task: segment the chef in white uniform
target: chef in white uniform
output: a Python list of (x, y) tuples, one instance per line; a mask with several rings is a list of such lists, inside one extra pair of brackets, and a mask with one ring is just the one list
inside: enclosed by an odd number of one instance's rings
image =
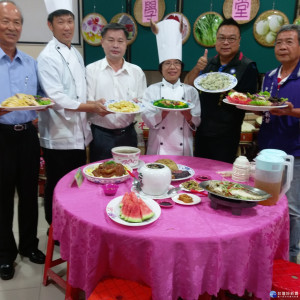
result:
[(38, 58), (38, 76), (42, 87), (47, 96), (51, 98), (55, 103), (53, 108), (39, 113), (39, 121), (40, 143), (42, 148), (46, 166), (47, 179), (45, 193), (45, 207), (46, 219), (50, 225), (52, 221), (52, 199), (54, 187), (60, 178), (70, 171), (86, 163), (86, 154), (85, 147), (92, 141), (92, 136), (89, 124), (87, 120), (86, 112), (92, 112), (100, 114), (106, 114), (105, 109), (100, 101), (86, 102), (86, 88), (85, 69), (83, 60), (80, 54), (71, 44), (74, 33), (74, 15), (72, 12), (72, 0), (44, 0), (48, 14), (48, 27), (53, 33), (53, 38), (42, 51)]
[[(162, 82), (157, 83), (152, 85), (147, 88), (142, 99), (147, 109), (142, 114), (142, 118), (149, 128), (149, 132), (147, 154), (152, 155), (160, 154), (161, 155), (176, 155), (193, 156), (193, 132), (200, 123), (200, 103), (198, 91), (194, 88), (181, 82), (179, 77), (183, 68), (182, 57), (182, 36), (180, 30), (180, 23), (175, 20), (165, 20), (153, 26), (152, 29), (156, 35), (159, 59), (159, 69), (163, 76)], [(181, 100), (189, 102), (193, 108), (191, 110), (173, 111), (168, 111), (156, 108), (151, 104), (154, 100), (162, 99)]]

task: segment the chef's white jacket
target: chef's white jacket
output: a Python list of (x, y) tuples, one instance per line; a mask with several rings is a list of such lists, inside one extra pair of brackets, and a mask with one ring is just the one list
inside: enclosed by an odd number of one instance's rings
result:
[(86, 83), (84, 63), (80, 53), (73, 47), (69, 48), (53, 37), (38, 57), (38, 76), (42, 87), (47, 96), (55, 102), (53, 108), (39, 113), (39, 122), (40, 142), (41, 146), (50, 149), (84, 149), (87, 144), (92, 140), (92, 136), (89, 123), (85, 112), (75, 112), (65, 109), (77, 109), (81, 103), (86, 103)]
[[(149, 128), (149, 132), (147, 154), (152, 155), (176, 155), (193, 156), (193, 130), (200, 125), (200, 105), (199, 94), (197, 90), (191, 86), (181, 83), (179, 79), (174, 85), (164, 79), (160, 82), (149, 86), (146, 90), (143, 97), (143, 101), (146, 108), (142, 114), (142, 119)], [(161, 98), (173, 100), (182, 100), (190, 102), (195, 106), (191, 110), (192, 117), (191, 121), (195, 127), (191, 127), (180, 111), (172, 111), (162, 120), (162, 110), (153, 106), (151, 103), (155, 100), (161, 99)]]
[[(136, 65), (124, 61), (122, 68), (116, 72), (112, 68), (109, 64), (106, 58), (105, 58), (90, 64), (86, 67), (87, 81), (87, 100), (98, 100), (102, 98), (106, 100), (131, 100), (134, 98), (142, 99), (143, 94), (147, 86), (146, 83), (146, 78), (144, 73), (141, 68)], [(112, 113), (102, 117), (92, 113), (89, 119), (91, 123), (109, 129), (115, 129), (124, 128), (130, 125), (134, 120), (136, 114), (116, 114)]]

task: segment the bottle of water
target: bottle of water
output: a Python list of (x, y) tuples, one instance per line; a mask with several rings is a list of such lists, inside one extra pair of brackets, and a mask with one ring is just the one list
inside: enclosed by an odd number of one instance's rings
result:
[(250, 172), (250, 163), (247, 158), (248, 157), (242, 156), (238, 156), (240, 157), (237, 157), (235, 161), (234, 161), (232, 173), (232, 179), (239, 182), (246, 182), (249, 180)]

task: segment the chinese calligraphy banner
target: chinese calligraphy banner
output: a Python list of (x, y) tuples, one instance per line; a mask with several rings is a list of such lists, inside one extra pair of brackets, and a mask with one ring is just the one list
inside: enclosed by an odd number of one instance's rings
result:
[(233, 0), (232, 11), (232, 15), (233, 19), (238, 20), (250, 20), (251, 2), (251, 0)]
[(152, 21), (157, 22), (158, 20), (158, 0), (143, 0), (142, 3), (142, 20), (144, 23), (149, 22), (152, 18)]
[(242, 24), (250, 22), (256, 15), (259, 9), (260, 4), (260, 0), (225, 0), (223, 6), (223, 11), (225, 18), (231, 18), (231, 17), (235, 20), (240, 24)]
[(136, 1), (134, 5), (134, 16), (136, 20), (140, 25), (150, 27), (150, 19), (154, 22), (159, 22), (163, 17), (165, 10), (165, 0), (136, 0)]

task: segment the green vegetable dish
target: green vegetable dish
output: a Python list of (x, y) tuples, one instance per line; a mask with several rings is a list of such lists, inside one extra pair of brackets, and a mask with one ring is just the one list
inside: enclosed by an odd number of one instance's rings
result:
[(39, 95), (35, 95), (34, 97), (36, 101), (37, 101), (39, 105), (48, 105), (52, 103), (52, 101), (48, 98), (43, 97)]
[(215, 13), (206, 13), (202, 15), (196, 20), (196, 21), (194, 25), (194, 36), (197, 42), (203, 46), (212, 47), (215, 45), (216, 41), (216, 33), (219, 26), (222, 21), (222, 17), (219, 15)]
[(174, 100), (162, 99), (161, 99), (153, 102), (153, 105), (158, 107), (172, 109), (179, 109), (188, 108), (189, 106), (186, 102)]

